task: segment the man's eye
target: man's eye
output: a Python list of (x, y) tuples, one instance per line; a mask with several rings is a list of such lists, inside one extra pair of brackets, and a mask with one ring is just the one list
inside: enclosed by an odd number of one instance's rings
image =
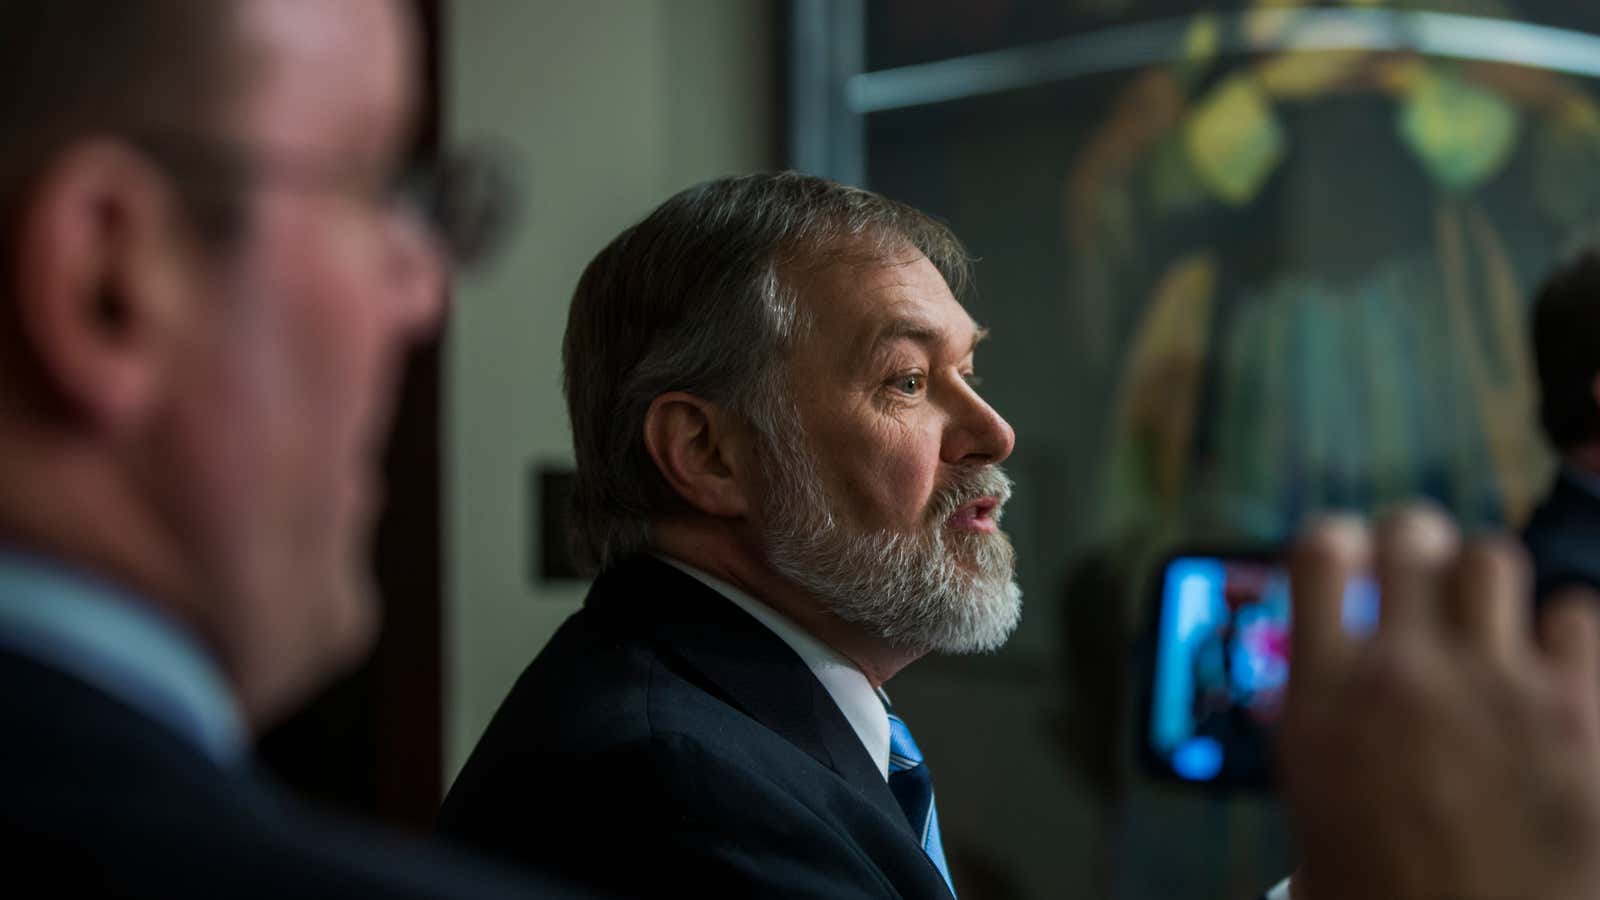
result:
[(962, 377), (969, 386), (975, 389), (982, 386), (983, 382), (983, 378), (975, 373), (969, 372), (963, 373)]
[(921, 392), (925, 384), (924, 376), (916, 373), (898, 376), (890, 382), (892, 387), (904, 394), (913, 395)]

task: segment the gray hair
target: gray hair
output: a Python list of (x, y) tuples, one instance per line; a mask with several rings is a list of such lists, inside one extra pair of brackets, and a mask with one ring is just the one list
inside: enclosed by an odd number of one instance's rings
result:
[(649, 546), (651, 520), (687, 509), (650, 459), (642, 437), (646, 413), (656, 397), (671, 391), (691, 392), (744, 418), (764, 438), (781, 433), (787, 393), (781, 378), (793, 347), (809, 325), (795, 286), (805, 273), (843, 262), (872, 262), (915, 250), (928, 258), (959, 297), (969, 282), (970, 257), (948, 227), (916, 209), (873, 193), (812, 176), (787, 172), (718, 179), (681, 191), (613, 240), (587, 266), (573, 296), (563, 347), (564, 387), (573, 433), (577, 473), (573, 501), (573, 551), (580, 565), (600, 570)]

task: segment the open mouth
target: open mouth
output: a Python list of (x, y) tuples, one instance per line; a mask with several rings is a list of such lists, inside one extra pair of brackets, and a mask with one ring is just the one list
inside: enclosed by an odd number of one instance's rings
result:
[(998, 530), (998, 515), (1000, 508), (1000, 501), (994, 497), (983, 497), (970, 502), (957, 509), (949, 518), (946, 523), (951, 528), (987, 533), (992, 533)]

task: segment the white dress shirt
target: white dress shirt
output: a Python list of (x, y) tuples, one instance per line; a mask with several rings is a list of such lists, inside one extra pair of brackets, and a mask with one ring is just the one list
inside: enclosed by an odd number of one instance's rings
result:
[(846, 719), (883, 776), (887, 781), (890, 744), (890, 729), (887, 711), (883, 702), (866, 677), (853, 663), (771, 607), (729, 584), (690, 565), (663, 555), (660, 559), (699, 581), (743, 610), (765, 626), (788, 645), (803, 661), (826, 690)]

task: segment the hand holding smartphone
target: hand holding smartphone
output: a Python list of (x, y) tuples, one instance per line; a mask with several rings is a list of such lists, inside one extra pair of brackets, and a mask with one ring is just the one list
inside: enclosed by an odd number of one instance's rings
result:
[[(1158, 776), (1190, 783), (1262, 789), (1272, 781), (1272, 739), (1288, 682), (1290, 659), (1291, 598), (1285, 552), (1274, 548), (1197, 548), (1168, 555), (1154, 581), (1154, 613), (1145, 666), (1146, 701), (1141, 732), (1141, 757), (1146, 767)], [(1347, 631), (1365, 634), (1377, 625), (1379, 591), (1371, 577), (1351, 581), (1345, 598), (1343, 616)]]

